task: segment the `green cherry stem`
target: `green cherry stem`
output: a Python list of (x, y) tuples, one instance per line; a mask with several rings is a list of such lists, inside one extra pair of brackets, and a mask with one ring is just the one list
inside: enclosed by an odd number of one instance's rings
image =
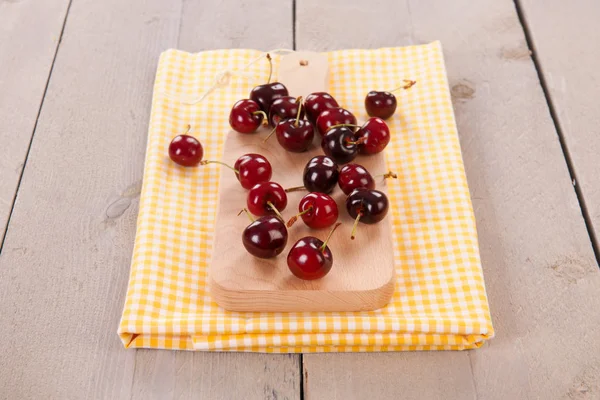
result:
[(246, 208), (245, 208), (241, 210), (240, 211), (237, 215), (239, 216), (243, 213), (245, 213), (250, 220), (251, 222), (255, 222), (255, 219), (254, 219)]
[(286, 194), (287, 193), (291, 192), (307, 190), (305, 187), (306, 186), (296, 186), (298, 187), (294, 187), (285, 189)]
[(268, 206), (272, 209), (279, 219), (283, 222), (284, 220), (283, 216), (281, 214), (277, 208), (274, 205), (271, 201), (267, 201)]
[(289, 228), (297, 221), (298, 217), (299, 217), (313, 210), (313, 206), (309, 206), (307, 209), (299, 213), (288, 220), (287, 224), (285, 225)]
[(269, 133), (263, 140), (263, 141), (261, 142), (266, 143), (269, 138), (275, 133), (277, 127), (276, 127), (272, 129)]
[(263, 117), (262, 124), (266, 126), (268, 123), (268, 118), (267, 114), (263, 111), (261, 110), (257, 110), (259, 111), (252, 112), (252, 115), (262, 115)]
[(359, 221), (362, 216), (362, 213), (358, 213), (358, 214), (353, 225), (353, 227), (351, 233), (351, 239), (354, 240), (356, 235), (357, 228)]
[(398, 87), (390, 91), (390, 92), (394, 92), (401, 89), (408, 89), (415, 85), (417, 82), (414, 80), (403, 79), (403, 82), (405, 82), (405, 84)]
[(200, 162), (200, 165), (215, 164), (219, 164), (224, 166), (230, 169), (236, 173), (237, 174), (239, 174), (239, 171), (236, 169), (232, 167), (227, 164), (220, 161), (208, 160), (204, 160)]
[(294, 126), (298, 127), (300, 116), (302, 108), (302, 98), (300, 95), (296, 101), (298, 104), (298, 110)]
[(272, 76), (273, 65), (272, 64), (272, 59), (269, 53), (267, 53), (266, 57), (269, 62), (269, 75), (267, 83), (268, 84), (270, 83)]
[(334, 128), (342, 127), (346, 127), (361, 128), (361, 126), (353, 124), (338, 124), (330, 126), (327, 130), (328, 131)]
[(323, 243), (324, 244), (320, 247), (320, 251), (323, 252), (325, 251), (328, 242), (337, 228), (343, 223), (339, 222), (332, 228), (332, 229), (329, 233), (326, 239)]

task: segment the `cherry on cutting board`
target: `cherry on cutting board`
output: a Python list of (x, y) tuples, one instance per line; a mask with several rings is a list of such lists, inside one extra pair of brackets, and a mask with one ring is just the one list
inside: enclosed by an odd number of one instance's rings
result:
[(296, 98), (289, 96), (284, 96), (274, 100), (270, 107), (269, 116), (269, 122), (272, 127), (276, 127), (278, 123), (287, 119), (295, 119), (300, 111), (299, 119), (304, 119), (305, 110), (301, 106), (302, 97)]
[(321, 147), (326, 155), (332, 158), (337, 164), (344, 164), (353, 160), (356, 156), (361, 142), (356, 140), (353, 128), (346, 126), (334, 126), (331, 127), (322, 138)]
[(289, 95), (287, 88), (282, 84), (278, 82), (270, 82), (272, 75), (272, 61), (271, 56), (267, 54), (267, 58), (269, 62), (269, 75), (267, 83), (253, 88), (249, 96), (251, 100), (255, 101), (263, 112), (268, 113), (274, 100), (281, 97)]
[(246, 134), (255, 132), (261, 124), (261, 123), (266, 122), (266, 116), (265, 112), (261, 110), (259, 106), (255, 101), (247, 99), (236, 101), (230, 112), (229, 121), (231, 128), (238, 132)]
[(283, 188), (278, 184), (274, 182), (260, 182), (249, 190), (247, 198), (247, 209), (253, 214), (257, 216), (262, 216), (275, 213), (275, 214), (279, 215), (279, 211), (284, 210), (287, 205), (287, 195)]
[(413, 86), (417, 82), (410, 80), (404, 80), (405, 84), (397, 88), (390, 91), (370, 91), (365, 98), (365, 107), (369, 116), (374, 117), (378, 117), (385, 120), (393, 115), (397, 107), (397, 100), (393, 92), (400, 89), (407, 89)]
[(316, 92), (307, 96), (304, 103), (306, 110), (306, 115), (308, 120), (315, 126), (317, 119), (321, 113), (327, 109), (333, 108), (337, 108), (340, 106), (335, 99), (329, 93), (323, 92)]
[(295, 187), (286, 189), (286, 192), (290, 192), (300, 190), (307, 190), (310, 192), (331, 193), (338, 181), (339, 172), (338, 165), (330, 157), (324, 156), (314, 156), (306, 165), (303, 174), (303, 180), (304, 186)]
[(300, 102), (295, 119), (287, 119), (278, 123), (275, 129), (277, 139), (280, 145), (285, 149), (291, 152), (303, 152), (307, 150), (312, 143), (314, 136), (314, 129), (311, 123), (307, 120), (300, 119), (301, 117), (302, 106)]
[(235, 174), (242, 187), (246, 189), (250, 189), (259, 183), (269, 181), (272, 175), (272, 167), (268, 160), (263, 156), (259, 154), (250, 153), (242, 156), (237, 159), (233, 167), (223, 162), (214, 160), (205, 160), (200, 162), (200, 165), (219, 164), (231, 169)]
[(357, 188), (375, 189), (375, 182), (372, 176), (366, 168), (359, 164), (352, 163), (343, 166), (340, 171), (340, 175), (338, 181), (338, 185), (345, 194), (348, 195)]
[(390, 132), (388, 126), (382, 119), (375, 117), (367, 119), (369, 120), (355, 132), (356, 141), (360, 143), (358, 149), (361, 154), (376, 154), (383, 151), (390, 141)]
[(172, 161), (179, 165), (186, 167), (190, 167), (198, 165), (202, 161), (203, 155), (203, 148), (200, 142), (194, 137), (187, 134), (190, 130), (192, 126), (188, 125), (185, 133), (175, 136), (170, 143), (168, 151)]
[(246, 209), (240, 212), (245, 212), (252, 222), (244, 230), (242, 234), (242, 241), (244, 246), (249, 253), (260, 258), (273, 258), (280, 254), (284, 249), (287, 243), (288, 235), (287, 229), (281, 219), (275, 216), (264, 216), (254, 220), (250, 215)]
[(373, 224), (382, 220), (387, 214), (389, 207), (389, 202), (386, 195), (381, 191), (370, 189), (360, 188), (355, 190), (346, 198), (346, 208), (350, 216), (355, 219), (355, 222), (352, 230), (351, 239), (355, 238), (356, 231), (358, 223)]
[(325, 242), (315, 237), (309, 236), (303, 238), (299, 240), (294, 244), (287, 257), (287, 263), (290, 270), (296, 277), (305, 280), (313, 280), (322, 278), (330, 272), (333, 264), (333, 255), (327, 244), (334, 232), (341, 223), (337, 223), (330, 232)]
[(320, 229), (328, 227), (334, 224), (338, 218), (338, 208), (334, 199), (327, 194), (315, 192), (311, 192), (304, 196), (299, 203), (299, 213), (291, 218), (287, 223), (288, 228), (292, 226), (300, 216), (308, 227), (315, 229)]
[(318, 117), (316, 123), (316, 128), (318, 133), (323, 137), (329, 129), (331, 127), (335, 125), (356, 125), (357, 121), (355, 116), (349, 111), (343, 108), (338, 107), (336, 108), (330, 108), (323, 111), (321, 113)]

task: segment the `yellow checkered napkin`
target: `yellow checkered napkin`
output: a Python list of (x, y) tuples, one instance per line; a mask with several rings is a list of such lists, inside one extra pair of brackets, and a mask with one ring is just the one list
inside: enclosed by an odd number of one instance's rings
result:
[[(341, 313), (245, 313), (227, 312), (215, 304), (208, 291), (207, 279), (215, 228), (215, 210), (218, 200), (218, 166), (182, 169), (169, 161), (167, 149), (172, 137), (185, 131), (188, 124), (192, 125), (192, 132), (204, 145), (206, 159), (220, 159), (225, 136), (229, 132), (228, 115), (233, 102), (246, 97), (253, 86), (265, 82), (268, 75), (268, 63), (260, 60), (242, 73), (237, 72), (262, 53), (251, 50), (220, 50), (193, 54), (172, 50), (162, 53), (155, 83), (143, 185), (129, 285), (119, 333), (125, 346), (195, 350), (275, 352), (329, 352), (469, 349), (481, 346), (493, 333), (480, 262), (475, 225), (447, 83), (440, 44), (436, 42), (429, 45), (371, 50), (343, 50), (329, 53), (330, 77), (329, 91), (342, 106), (352, 111), (360, 121), (366, 120), (363, 99), (369, 90), (388, 90), (402, 84), (402, 79), (415, 79), (418, 83), (409, 90), (397, 92), (398, 110), (389, 123), (393, 140), (386, 150), (389, 167), (398, 173), (400, 179), (388, 181), (393, 223), (396, 291), (389, 306), (373, 312)], [(216, 76), (226, 83), (224, 71), (233, 71), (229, 84), (215, 89), (200, 103), (189, 105), (215, 84)], [(267, 130), (255, 136), (259, 141)], [(275, 72), (279, 60), (275, 56)]]

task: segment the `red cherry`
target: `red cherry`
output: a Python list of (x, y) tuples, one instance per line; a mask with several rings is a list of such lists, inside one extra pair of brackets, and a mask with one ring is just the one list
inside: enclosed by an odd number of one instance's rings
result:
[(359, 222), (367, 224), (374, 224), (382, 220), (387, 214), (389, 207), (389, 202), (387, 196), (382, 192), (377, 190), (361, 188), (357, 188), (346, 198), (346, 208), (350, 216), (355, 219), (355, 222), (352, 230), (351, 239), (355, 238), (356, 229)]
[(337, 164), (344, 164), (353, 160), (357, 155), (360, 143), (355, 140), (355, 134), (352, 128), (344, 126), (332, 126), (323, 137), (321, 143), (321, 147), (326, 155), (332, 158)]
[(300, 111), (300, 119), (303, 119), (305, 114), (304, 109), (300, 106), (301, 102), (301, 98), (297, 99), (291, 96), (285, 96), (276, 99), (272, 102), (269, 113), (269, 122), (272, 127), (276, 127), (279, 122), (288, 119), (295, 119)]
[(257, 184), (263, 182), (268, 182), (272, 176), (272, 167), (268, 160), (263, 155), (251, 153), (240, 156), (234, 165), (234, 169), (237, 171), (236, 175), (242, 187), (246, 189), (250, 189)]
[(278, 184), (274, 182), (261, 182), (252, 187), (248, 193), (247, 200), (247, 206), (249, 211), (253, 214), (258, 216), (262, 216), (275, 213), (276, 214), (280, 211), (284, 210), (287, 205), (287, 196), (283, 188)]
[(410, 80), (404, 80), (405, 84), (397, 88), (390, 91), (370, 91), (365, 98), (365, 107), (369, 116), (374, 117), (378, 117), (384, 119), (391, 117), (395, 112), (397, 105), (397, 100), (393, 92), (400, 89), (407, 89), (413, 86), (417, 82)]
[(291, 227), (300, 216), (308, 227), (315, 229), (320, 229), (328, 227), (334, 224), (338, 218), (338, 208), (334, 199), (328, 195), (323, 193), (313, 192), (304, 196), (299, 203), (299, 213), (288, 221), (287, 226)]
[(326, 134), (330, 127), (337, 125), (343, 124), (348, 125), (356, 125), (357, 121), (354, 115), (350, 112), (342, 108), (338, 107), (339, 108), (333, 108), (327, 109), (321, 112), (317, 119), (316, 126), (318, 132), (323, 136)]
[(255, 132), (263, 121), (266, 115), (255, 101), (247, 99), (243, 99), (235, 103), (230, 112), (229, 121), (231, 128), (238, 132), (247, 134)]
[(332, 108), (338, 108), (339, 105), (335, 99), (329, 94), (325, 92), (316, 92), (307, 96), (304, 104), (306, 111), (307, 119), (315, 126), (318, 117), (324, 110)]
[(268, 113), (272, 104), (275, 99), (289, 95), (287, 88), (282, 84), (278, 82), (270, 83), (272, 72), (272, 61), (270, 55), (267, 53), (267, 58), (269, 62), (270, 71), (267, 83), (265, 84), (254, 87), (251, 92), (249, 97), (258, 104), (263, 112)]
[(307, 150), (312, 143), (314, 136), (314, 129), (311, 123), (307, 120), (302, 120), (296, 121), (292, 119), (288, 119), (279, 123), (276, 128), (276, 136), (279, 143), (283, 148), (291, 152), (303, 152)]
[[(169, 146), (168, 152), (172, 161), (179, 165), (186, 167), (190, 167), (198, 165), (201, 161), (203, 157), (203, 148), (200, 142), (194, 137), (186, 134), (182, 134), (174, 137)], [(187, 134), (191, 128), (188, 124)]]
[(290, 270), (296, 277), (306, 280), (312, 280), (319, 279), (328, 274), (332, 267), (333, 263), (333, 256), (327, 244), (333, 233), (341, 223), (337, 223), (324, 242), (317, 238), (310, 236), (302, 238), (295, 243), (288, 254), (287, 263)]
[(359, 152), (362, 154), (374, 154), (382, 152), (390, 141), (390, 132), (388, 126), (381, 118), (373, 117), (368, 120), (362, 127), (360, 127), (356, 133), (357, 142), (359, 142)]
[(341, 168), (338, 180), (338, 185), (346, 195), (348, 195), (358, 188), (375, 189), (375, 181), (369, 172), (362, 165), (356, 164), (347, 164)]
[[(242, 236), (242, 241), (244, 246), (249, 253), (260, 258), (272, 258), (280, 254), (284, 249), (287, 243), (288, 233), (284, 223), (277, 216), (264, 216), (254, 220), (250, 217), (252, 221), (244, 230)], [(241, 210), (247, 212), (248, 210)]]

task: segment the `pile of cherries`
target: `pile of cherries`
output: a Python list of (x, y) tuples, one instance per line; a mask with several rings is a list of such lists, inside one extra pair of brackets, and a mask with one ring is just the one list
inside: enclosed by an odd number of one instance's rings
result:
[[(355, 221), (351, 236), (354, 240), (358, 223), (374, 224), (382, 220), (387, 214), (389, 207), (387, 196), (375, 188), (375, 180), (368, 170), (358, 163), (350, 163), (360, 154), (370, 155), (382, 152), (390, 141), (390, 131), (384, 120), (392, 116), (397, 108), (396, 97), (390, 92), (369, 92), (365, 100), (366, 111), (371, 117), (361, 126), (357, 125), (357, 120), (351, 112), (341, 107), (330, 94), (323, 92), (312, 93), (304, 99), (290, 96), (286, 87), (280, 82), (270, 82), (272, 70), (271, 58), (267, 54), (270, 70), (268, 83), (253, 88), (248, 99), (239, 100), (232, 108), (229, 119), (230, 126), (239, 133), (248, 134), (256, 132), (261, 125), (270, 125), (272, 129), (266, 140), (274, 133), (280, 146), (291, 152), (304, 152), (311, 147), (316, 132), (321, 137), (321, 147), (325, 155), (317, 156), (309, 160), (304, 169), (302, 186), (286, 189), (272, 180), (272, 167), (268, 160), (260, 154), (246, 154), (241, 156), (232, 167), (219, 161), (203, 160), (203, 147), (199, 141), (187, 132), (174, 138), (169, 147), (169, 156), (177, 164), (187, 167), (218, 163), (233, 170), (242, 187), (248, 190), (245, 212), (252, 221), (242, 232), (242, 242), (248, 252), (259, 258), (272, 258), (282, 253), (287, 244), (288, 230), (300, 218), (309, 228), (320, 229), (332, 227), (325, 241), (312, 236), (303, 237), (293, 245), (287, 256), (287, 264), (293, 274), (302, 279), (310, 280), (322, 278), (330, 271), (333, 263), (333, 256), (327, 244), (332, 234), (341, 223), (337, 222), (339, 213), (335, 200), (329, 195), (337, 184), (346, 196), (345, 209)], [(299, 202), (298, 213), (285, 223), (281, 213), (287, 206), (287, 192), (306, 189), (308, 193)], [(400, 88), (407, 89), (414, 85), (415, 81), (407, 81)], [(389, 172), (382, 177), (397, 177)]]

